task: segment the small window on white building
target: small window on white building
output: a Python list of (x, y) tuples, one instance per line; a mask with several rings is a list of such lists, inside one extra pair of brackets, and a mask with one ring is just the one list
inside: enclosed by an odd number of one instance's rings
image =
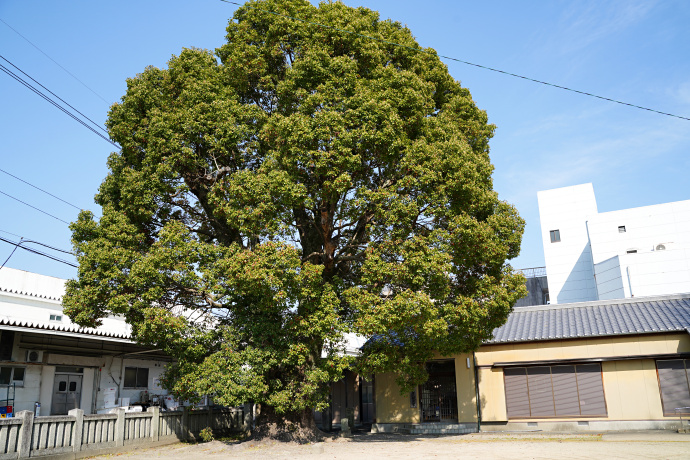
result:
[(50, 314), (50, 321), (62, 321), (62, 315), (52, 314)]
[(619, 233), (625, 233), (626, 231), (626, 227), (624, 226), (618, 226), (618, 229)]
[(125, 367), (124, 386), (126, 388), (148, 388), (148, 379), (149, 369), (147, 368)]
[(21, 367), (4, 367), (0, 367), (0, 386), (4, 386), (14, 384), (18, 386), (22, 386), (24, 382), (25, 368)]
[(637, 249), (630, 249), (626, 251), (628, 255), (629, 254), (634, 254), (638, 252)]
[(561, 241), (560, 236), (560, 231), (558, 230), (551, 230), (550, 233), (550, 239), (551, 243), (559, 242)]

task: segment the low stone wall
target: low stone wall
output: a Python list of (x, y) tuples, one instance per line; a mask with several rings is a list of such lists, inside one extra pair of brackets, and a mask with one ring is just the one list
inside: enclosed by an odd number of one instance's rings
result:
[(202, 429), (209, 427), (217, 434), (243, 431), (249, 429), (251, 421), (242, 408), (232, 409), (183, 410), (179, 411), (161, 412), (158, 407), (150, 407), (147, 412), (137, 413), (126, 413), (124, 409), (119, 409), (113, 414), (85, 415), (81, 409), (74, 409), (66, 416), (35, 417), (32, 411), (22, 411), (16, 414), (16, 418), (0, 419), (0, 460), (32, 457), (77, 458), (127, 450), (128, 446), (147, 444), (157, 445), (184, 440), (195, 440)]
[(635, 421), (605, 420), (573, 421), (559, 421), (519, 422), (490, 422), (481, 424), (481, 432), (519, 431), (562, 432), (594, 432), (644, 430), (663, 430), (676, 431), (681, 427), (682, 422), (678, 420), (639, 420)]

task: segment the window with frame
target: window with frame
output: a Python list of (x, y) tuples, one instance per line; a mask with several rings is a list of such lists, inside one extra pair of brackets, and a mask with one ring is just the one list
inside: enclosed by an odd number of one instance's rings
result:
[(504, 373), (507, 413), (509, 419), (524, 418), (571, 417), (590, 416), (606, 416), (607, 412), (603, 387), (600, 363), (595, 364), (557, 365), (505, 368)]
[(25, 367), (16, 367), (2, 366), (0, 369), (0, 385), (5, 386), (13, 384), (19, 386), (23, 386), (24, 382), (25, 374)]
[(556, 229), (558, 230), (551, 230), (550, 233), (550, 239), (551, 243), (559, 242), (561, 241), (560, 234), (560, 230)]
[(690, 384), (688, 381), (690, 378), (690, 359), (677, 359), (673, 360), (656, 360), (659, 385), (661, 396), (664, 416), (677, 416), (676, 408), (686, 408), (680, 411), (686, 413), (690, 412)]
[(125, 388), (148, 388), (148, 382), (149, 368), (127, 367), (125, 368), (124, 385)]

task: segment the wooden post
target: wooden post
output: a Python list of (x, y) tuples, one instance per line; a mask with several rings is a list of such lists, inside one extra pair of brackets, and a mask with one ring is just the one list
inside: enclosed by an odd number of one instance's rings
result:
[(124, 446), (125, 430), (125, 409), (123, 408), (116, 409), (117, 419), (115, 425), (115, 442), (117, 447)]
[(207, 427), (209, 427), (213, 433), (214, 429), (214, 423), (213, 410), (211, 406), (209, 406), (211, 405), (207, 406), (208, 413), (207, 414)]
[(21, 411), (16, 413), (16, 417), (22, 419), (22, 423), (19, 434), (18, 451), (18, 456), (21, 458), (28, 458), (30, 455), (32, 441), (33, 427), (34, 413), (31, 411)]
[(181, 435), (181, 441), (188, 441), (190, 438), (189, 434), (190, 430), (189, 421), (189, 406), (183, 406), (182, 418), (181, 427), (182, 432)]
[(160, 408), (157, 406), (148, 407), (147, 412), (152, 413), (151, 422), (151, 438), (153, 442), (159, 441), (160, 421)]
[(72, 446), (74, 452), (79, 452), (81, 449), (83, 437), (83, 431), (84, 411), (81, 409), (73, 409), (68, 412), (68, 415), (75, 417), (75, 421), (72, 432)]

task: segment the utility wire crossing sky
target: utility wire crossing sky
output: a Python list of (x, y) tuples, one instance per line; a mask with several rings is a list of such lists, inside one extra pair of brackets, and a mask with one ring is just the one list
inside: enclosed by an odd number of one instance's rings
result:
[[(408, 26), (422, 47), (434, 47), (455, 78), (470, 90), (479, 108), (485, 110), (498, 129), (491, 143), (491, 159), (495, 166), (494, 187), (503, 199), (516, 205), (527, 223), (521, 256), (510, 263), (517, 268), (544, 265), (535, 196), (539, 190), (593, 181), (601, 212), (690, 198), (684, 171), (690, 169), (690, 135), (684, 122), (690, 120), (690, 62), (677, 56), (690, 55), (690, 4), (636, 0), (602, 2), (586, 0), (541, 4), (531, 8), (513, 2), (470, 4), (439, 1), (420, 11), (418, 2), (399, 0), (345, 0), (345, 4), (379, 10), (381, 19), (391, 18)], [(69, 246), (70, 232), (64, 223), (76, 220), (76, 211), (88, 207), (106, 173), (106, 157), (116, 148), (103, 126), (109, 101), (117, 101), (125, 91), (125, 81), (151, 65), (161, 67), (184, 47), (213, 49), (223, 44), (224, 28), (233, 12), (229, 0), (188, 1), (95, 3), (78, 0), (64, 4), (43, 3), (37, 10), (31, 0), (0, 2), (1, 70), (43, 99), (35, 98), (11, 83), (0, 85), (5, 110), (0, 111), (0, 128), (4, 141), (1, 166), (0, 183), (0, 205), (6, 217), (1, 231), (22, 240), (8, 242), (0, 261), (30, 238), (55, 248)], [(7, 265), (62, 277), (73, 277), (76, 273), (16, 251)], [(103, 16), (128, 26), (105, 31), (99, 22)], [(45, 109), (47, 101), (73, 120)], [(85, 136), (74, 120), (100, 137)], [(311, 23), (315, 26), (356, 34), (324, 24)], [(45, 205), (46, 194), (59, 201)], [(265, 10), (293, 20), (310, 21)], [(487, 67), (475, 62), (495, 62)], [(542, 91), (549, 86), (562, 91)], [(418, 52), (436, 53), (419, 47)], [(36, 211), (23, 212), (28, 205)]]

